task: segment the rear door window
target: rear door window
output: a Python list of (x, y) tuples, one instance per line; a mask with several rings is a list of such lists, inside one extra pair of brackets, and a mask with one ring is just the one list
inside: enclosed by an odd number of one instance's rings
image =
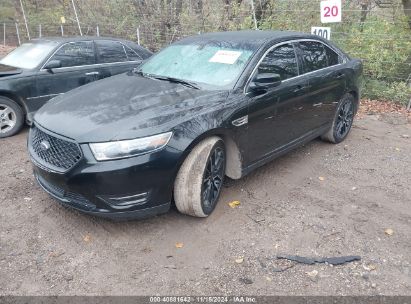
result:
[(129, 61), (140, 61), (141, 59), (141, 58), (135, 51), (130, 48), (126, 46), (124, 46), (127, 56)]
[(98, 40), (94, 42), (96, 42), (98, 53), (98, 57), (99, 63), (108, 63), (123, 62), (128, 61), (124, 46), (119, 42), (115, 41), (103, 40)]
[(303, 72), (306, 73), (318, 70), (324, 68), (328, 66), (327, 56), (326, 51), (323, 44), (319, 42), (311, 41), (305, 41), (299, 43), (299, 47), (301, 51), (301, 55), (303, 60)]
[(79, 42), (68, 43), (62, 46), (49, 60), (59, 60), (61, 63), (61, 67), (72, 67), (77, 66), (90, 65), (95, 64), (95, 58), (93, 42), (91, 41), (83, 41)]
[(324, 46), (327, 56), (328, 62), (328, 66), (333, 66), (339, 64), (340, 60), (339, 55), (333, 50), (327, 46)]
[(298, 67), (296, 55), (292, 44), (284, 44), (270, 51), (264, 58), (260, 64), (258, 68), (258, 73), (272, 73), (279, 74), (282, 80), (298, 76)]

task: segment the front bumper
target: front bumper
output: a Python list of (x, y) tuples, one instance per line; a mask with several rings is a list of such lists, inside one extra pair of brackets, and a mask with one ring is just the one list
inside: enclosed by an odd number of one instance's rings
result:
[(80, 145), (83, 155), (82, 159), (72, 168), (68, 171), (63, 173), (53, 171), (36, 161), (36, 157), (30, 153), (35, 177), (40, 186), (49, 194), (60, 201), (64, 205), (78, 210), (82, 212), (107, 218), (118, 219), (134, 219), (147, 217), (167, 212), (170, 206), (174, 181), (181, 152), (173, 148), (169, 147), (157, 152), (126, 159), (98, 162), (94, 158), (88, 144)]
[(107, 209), (98, 209), (96, 205), (93, 204), (79, 194), (75, 194), (64, 190), (45, 181), (42, 177), (35, 173), (36, 180), (43, 190), (56, 199), (63, 205), (77, 210), (84, 213), (96, 216), (117, 220), (137, 219), (141, 219), (157, 215), (168, 212), (170, 206), (169, 202), (164, 204), (143, 209), (128, 211), (111, 211)]

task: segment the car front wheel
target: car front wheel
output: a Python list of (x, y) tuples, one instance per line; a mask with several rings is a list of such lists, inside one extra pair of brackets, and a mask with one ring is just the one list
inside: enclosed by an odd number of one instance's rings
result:
[(226, 156), (225, 147), (221, 138), (214, 136), (202, 141), (192, 150), (183, 163), (177, 175), (174, 190), (174, 198), (177, 208), (181, 213), (197, 217), (206, 217), (212, 213), (217, 203), (221, 190), (225, 176)]
[(0, 97), (0, 138), (8, 137), (14, 135), (19, 132), (23, 125), (24, 121), (24, 116), (21, 107), (13, 101), (5, 97)]

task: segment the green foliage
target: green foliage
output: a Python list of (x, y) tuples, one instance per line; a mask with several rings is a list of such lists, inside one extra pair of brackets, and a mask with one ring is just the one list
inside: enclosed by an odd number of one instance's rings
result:
[(0, 12), (0, 21), (10, 21), (14, 19), (16, 11), (15, 12), (14, 4), (15, 3), (10, 0), (2, 0)]
[[(121, 37), (135, 41), (137, 26), (140, 30), (140, 41), (147, 47), (153, 50), (157, 50), (172, 42), (189, 35), (207, 32), (246, 29), (254, 29), (254, 19), (249, 0), (151, 0), (75, 0), (84, 34), (94, 35), (98, 24), (101, 35)], [(361, 1), (357, 0), (343, 0), (343, 22), (324, 25), (331, 27), (331, 38), (333, 42), (347, 52), (350, 56), (363, 59), (366, 82), (363, 89), (363, 96), (375, 99), (388, 99), (401, 103), (407, 102), (410, 92), (406, 82), (411, 73), (411, 31), (404, 13), (402, 0), (389, 0), (391, 7), (379, 8), (376, 0)], [(319, 9), (321, 0), (254, 0), (258, 27), (262, 30), (292, 30), (310, 32), (312, 26), (321, 26)], [(38, 24), (42, 24), (43, 35), (60, 35), (60, 17), (64, 16), (68, 22), (64, 25), (65, 35), (78, 35), (71, 0), (23, 0), (33, 37), (38, 34)], [(1, 0), (3, 4), (0, 11), (0, 21), (17, 20), (22, 24), (22, 16), (17, 0)], [(369, 3), (371, 10), (363, 11), (362, 3)], [(24, 36), (25, 30), (21, 24), (21, 32)]]
[(406, 106), (410, 99), (411, 93), (411, 89), (406, 82), (386, 82), (386, 81), (369, 78), (367, 78), (364, 83), (363, 89), (362, 96), (374, 100), (382, 100), (395, 102), (400, 104)]
[(389, 81), (411, 73), (411, 62), (407, 60), (411, 57), (411, 35), (410, 30), (405, 27), (406, 22), (405, 18), (396, 20), (396, 23), (386, 21), (375, 16), (368, 19), (361, 32), (360, 27), (353, 27), (346, 29), (344, 39), (339, 39), (338, 44), (352, 56), (363, 59), (364, 63), (364, 72), (366, 75), (376, 79)]
[(363, 90), (363, 96), (372, 99), (390, 100), (405, 105), (408, 103), (411, 95), (411, 90), (408, 86), (406, 80), (411, 74), (411, 32), (407, 25), (406, 20), (404, 16), (399, 17), (393, 22), (389, 22), (379, 16), (373, 16), (368, 18), (362, 29), (358, 26), (349, 26), (345, 25), (344, 31), (344, 36), (337, 36), (336, 43), (350, 55), (357, 58), (362, 58), (364, 65), (364, 73), (366, 80)]
[[(350, 7), (347, 0), (343, 19), (344, 23), (327, 25), (331, 27), (331, 37), (333, 42), (344, 50), (351, 56), (363, 60), (366, 81), (363, 88), (363, 96), (373, 99), (391, 100), (405, 105), (410, 99), (411, 91), (407, 84), (407, 79), (411, 74), (411, 31), (408, 25), (407, 20), (399, 6), (394, 6), (391, 13), (392, 17), (387, 17), (386, 12), (381, 11), (367, 16), (365, 22), (360, 22), (360, 10), (356, 7)], [(288, 30), (295, 29), (308, 32), (312, 26), (321, 26), (318, 10), (318, 1), (313, 1), (305, 6), (304, 10), (294, 10), (289, 7), (290, 2), (272, 1), (271, 7), (272, 13), (264, 16), (260, 23), (260, 29), (275, 29)], [(287, 11), (287, 14), (279, 14), (278, 11)]]

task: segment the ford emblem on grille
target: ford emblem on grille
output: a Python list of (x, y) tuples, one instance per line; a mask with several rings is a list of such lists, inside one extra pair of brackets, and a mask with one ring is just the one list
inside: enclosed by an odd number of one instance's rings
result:
[(58, 172), (64, 172), (70, 169), (80, 161), (82, 157), (81, 151), (78, 145), (74, 142), (55, 137), (39, 129), (34, 125), (30, 131), (29, 142), (29, 149), (31, 157), (41, 165), (40, 167), (45, 167)]
[(40, 144), (40, 146), (43, 151), (47, 151), (51, 147), (49, 142), (47, 140), (43, 140)]

